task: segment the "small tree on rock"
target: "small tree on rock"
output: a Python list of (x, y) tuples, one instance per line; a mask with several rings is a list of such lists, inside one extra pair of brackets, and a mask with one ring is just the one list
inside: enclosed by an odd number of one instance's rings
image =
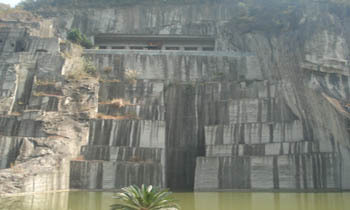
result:
[(88, 49), (92, 48), (93, 46), (92, 42), (83, 34), (81, 34), (80, 30), (75, 28), (74, 27), (67, 35), (67, 39)]

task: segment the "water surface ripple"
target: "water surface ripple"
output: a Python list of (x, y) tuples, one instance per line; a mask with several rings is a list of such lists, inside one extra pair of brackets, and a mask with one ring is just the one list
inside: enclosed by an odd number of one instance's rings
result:
[[(174, 193), (175, 198), (178, 200), (183, 210), (350, 210), (350, 192), (342, 193), (267, 193), (237, 192), (211, 192), (189, 193)], [(97, 192), (74, 191), (70, 192), (64, 192), (40, 194), (18, 197), (0, 198), (0, 209), (3, 210), (108, 210), (110, 205), (114, 203), (114, 199), (111, 197), (115, 194), (111, 192)]]

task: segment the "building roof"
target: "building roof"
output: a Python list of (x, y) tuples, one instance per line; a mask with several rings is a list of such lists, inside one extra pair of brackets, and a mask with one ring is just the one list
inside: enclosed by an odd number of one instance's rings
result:
[(95, 35), (95, 43), (103, 42), (108, 41), (184, 41), (188, 42), (191, 41), (209, 43), (214, 43), (215, 39), (213, 37), (205, 36), (199, 36), (179, 35), (149, 35), (121, 34), (105, 33), (103, 34), (99, 34)]

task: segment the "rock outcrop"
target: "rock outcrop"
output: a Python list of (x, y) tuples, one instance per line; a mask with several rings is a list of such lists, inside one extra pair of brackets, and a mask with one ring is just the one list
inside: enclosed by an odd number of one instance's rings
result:
[[(78, 159), (71, 162), (70, 184), (73, 188), (96, 189), (114, 189), (133, 183), (148, 183), (173, 189), (218, 190), (246, 189), (259, 190), (344, 190), (350, 188), (349, 114), (348, 109), (350, 94), (349, 82), (350, 32), (348, 5), (331, 1), (246, 1), (231, 0), (201, 1), (192, 0), (183, 3), (167, 2), (146, 2), (118, 5), (109, 8), (90, 2), (88, 6), (83, 3), (68, 8), (64, 5), (34, 12), (51, 19), (40, 22), (43, 29), (53, 23), (53, 27), (45, 30), (31, 26), (33, 32), (25, 31), (23, 26), (12, 26), (3, 31), (0, 76), (0, 111), (4, 114), (0, 120), (0, 144), (4, 151), (0, 150), (2, 167), (10, 167), (12, 163), (34, 161), (33, 154), (52, 153), (48, 157), (71, 157), (78, 154), (74, 150), (83, 144)], [(160, 35), (158, 34), (213, 37), (215, 41), (215, 51), (179, 51), (96, 49), (82, 51), (85, 61), (96, 67), (98, 82), (92, 78), (76, 81), (74, 59), (80, 59), (78, 54), (69, 55), (72, 50), (54, 36), (47, 36), (53, 31), (63, 39), (70, 28), (77, 28), (92, 39), (96, 34), (107, 33)], [(0, 171), (0, 180), (16, 177), (13, 168)], [(22, 190), (7, 190), (16, 193)], [(20, 172), (18, 180), (22, 179)]]
[(76, 72), (81, 68), (78, 61), (82, 59), (79, 47), (64, 43), (52, 34), (52, 22), (43, 20), (30, 15), (23, 11), (17, 10), (8, 10), (8, 16), (3, 17), (0, 30), (1, 55), (0, 84), (0, 162), (0, 195), (8, 194), (52, 191), (69, 189), (69, 174), (70, 159), (77, 156), (80, 146), (86, 143), (86, 138), (88, 134), (88, 117), (94, 113), (96, 85), (95, 79), (81, 77), (79, 83), (68, 78), (70, 70)]

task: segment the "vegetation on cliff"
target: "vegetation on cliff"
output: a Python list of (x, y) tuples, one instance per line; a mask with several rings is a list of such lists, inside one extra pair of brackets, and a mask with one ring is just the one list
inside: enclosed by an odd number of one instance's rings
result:
[(0, 19), (4, 21), (7, 21), (12, 20), (12, 21), (29, 22), (31, 21), (36, 22), (40, 21), (41, 18), (32, 14), (31, 12), (18, 8), (10, 8), (8, 5), (4, 4), (0, 4)]
[(93, 47), (93, 45), (91, 41), (83, 34), (81, 33), (79, 29), (72, 29), (72, 30), (68, 32), (67, 37), (68, 40), (72, 41), (72, 42), (80, 45), (85, 48), (89, 49)]

